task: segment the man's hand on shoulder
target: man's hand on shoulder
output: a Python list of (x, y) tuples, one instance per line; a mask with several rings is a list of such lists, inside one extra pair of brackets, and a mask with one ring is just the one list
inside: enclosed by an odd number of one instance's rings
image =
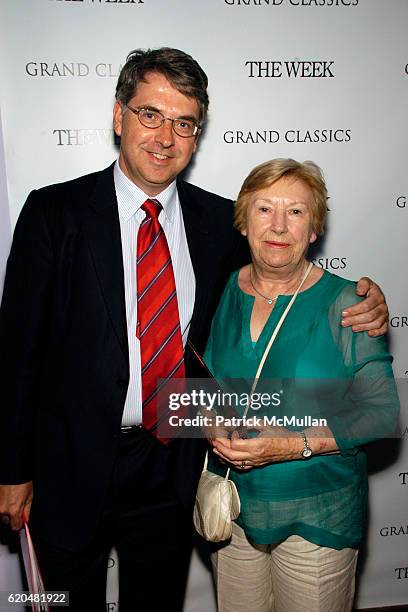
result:
[(18, 530), (22, 528), (23, 524), (22, 516), (23, 514), (28, 522), (33, 495), (33, 490), (32, 481), (20, 484), (4, 485), (0, 483), (0, 523), (9, 525), (12, 530)]
[(388, 329), (388, 309), (384, 295), (379, 286), (367, 277), (363, 277), (358, 282), (356, 290), (356, 294), (360, 296), (365, 296), (364, 300), (345, 309), (342, 314), (343, 315), (342, 324), (345, 327), (351, 326), (354, 332), (368, 331), (368, 335), (374, 337), (382, 335), (386, 333)]

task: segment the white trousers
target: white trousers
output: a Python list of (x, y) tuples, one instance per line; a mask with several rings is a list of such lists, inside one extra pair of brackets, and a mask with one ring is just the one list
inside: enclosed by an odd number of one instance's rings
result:
[(234, 524), (232, 539), (227, 545), (212, 555), (213, 568), (217, 589), (218, 611), (223, 612), (349, 612), (353, 605), (357, 556), (357, 550), (349, 548), (337, 550), (316, 545), (298, 536), (291, 536), (278, 545), (260, 545), (249, 542), (241, 528)]

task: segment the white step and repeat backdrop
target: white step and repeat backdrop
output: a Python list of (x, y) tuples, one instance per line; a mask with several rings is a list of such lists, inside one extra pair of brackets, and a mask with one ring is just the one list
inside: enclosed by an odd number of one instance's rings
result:
[[(379, 282), (387, 296), (391, 317), (391, 339), (396, 377), (408, 376), (408, 304), (406, 284), (408, 207), (407, 147), (408, 143), (408, 0), (2, 0), (0, 10), (1, 115), (4, 151), (0, 151), (0, 247), (1, 282), (11, 232), (29, 190), (103, 168), (116, 157), (111, 120), (116, 78), (128, 52), (137, 47), (173, 46), (191, 53), (209, 74), (211, 106), (209, 120), (188, 177), (191, 182), (234, 199), (249, 169), (267, 159), (281, 156), (315, 160), (325, 171), (330, 193), (329, 226), (317, 264), (352, 279), (368, 274)], [(390, 457), (379, 451), (370, 479), (370, 516), (367, 543), (362, 554), (357, 606), (361, 608), (408, 603), (408, 423), (401, 423), (406, 438)], [(209, 574), (200, 560), (194, 557), (185, 612), (207, 612), (215, 609)], [(19, 584), (16, 558), (4, 545), (0, 547), (0, 591)], [(115, 576), (116, 560), (112, 557), (107, 609), (116, 611)]]

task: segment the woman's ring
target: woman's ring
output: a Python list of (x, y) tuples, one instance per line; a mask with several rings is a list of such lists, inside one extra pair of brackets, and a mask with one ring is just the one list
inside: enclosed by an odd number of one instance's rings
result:
[(244, 460), (242, 460), (241, 465), (241, 469), (245, 469), (246, 464)]

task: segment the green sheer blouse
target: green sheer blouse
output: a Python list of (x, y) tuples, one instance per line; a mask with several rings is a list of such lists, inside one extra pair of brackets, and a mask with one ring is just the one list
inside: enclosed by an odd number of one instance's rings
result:
[[(319, 545), (335, 548), (357, 547), (361, 541), (367, 502), (367, 479), (365, 455), (360, 445), (389, 434), (395, 429), (398, 410), (398, 401), (391, 367), (392, 357), (387, 351), (385, 337), (371, 338), (365, 333), (355, 333), (340, 325), (342, 309), (356, 302), (355, 284), (325, 271), (318, 282), (298, 295), (272, 347), (262, 372), (258, 390), (265, 391), (269, 385), (284, 391), (284, 407), (274, 411), (297, 416), (326, 417), (340, 450), (340, 454), (313, 456), (309, 459), (276, 463), (243, 472), (231, 470), (231, 477), (237, 485), (241, 501), (241, 512), (237, 522), (252, 541), (262, 544), (276, 543), (296, 534)], [(254, 299), (239, 288), (237, 271), (231, 275), (214, 318), (204, 358), (209, 368), (218, 379), (253, 379), (267, 343), (291, 296), (280, 296), (257, 342), (253, 343), (250, 334), (250, 321)], [(210, 469), (221, 474), (225, 474), (225, 467), (212, 455)]]

